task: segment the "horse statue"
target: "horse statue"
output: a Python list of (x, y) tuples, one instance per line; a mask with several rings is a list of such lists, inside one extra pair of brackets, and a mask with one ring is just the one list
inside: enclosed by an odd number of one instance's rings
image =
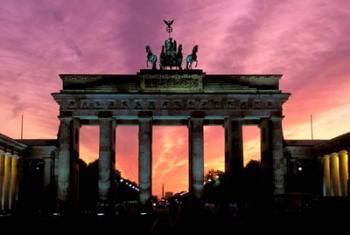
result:
[(147, 44), (146, 49), (147, 55), (147, 59), (146, 64), (148, 68), (148, 63), (149, 61), (152, 65), (152, 69), (155, 70), (156, 70), (157, 55), (156, 57), (156, 55), (152, 53), (151, 49)]
[(176, 55), (176, 65), (180, 71), (181, 69), (182, 71), (182, 64), (183, 58), (182, 49), (182, 45), (180, 44), (178, 48), (178, 51)]
[(180, 44), (177, 49), (177, 42), (171, 38), (170, 38), (166, 40), (162, 46), (161, 52), (160, 55), (160, 68), (161, 70), (166, 68), (168, 66), (171, 70), (173, 66), (181, 70), (182, 68), (181, 66), (183, 57), (182, 52), (182, 45)]
[(197, 57), (198, 45), (196, 45), (193, 47), (192, 54), (188, 55), (186, 58), (186, 69), (192, 69), (192, 63), (195, 62), (196, 62), (195, 68), (196, 67), (197, 67), (198, 62)]

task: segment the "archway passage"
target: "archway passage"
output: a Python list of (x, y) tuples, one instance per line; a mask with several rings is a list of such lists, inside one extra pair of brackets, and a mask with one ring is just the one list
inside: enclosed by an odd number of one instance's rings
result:
[(157, 196), (159, 198), (184, 191), (188, 191), (189, 166), (188, 161), (188, 130), (187, 126), (153, 126), (153, 159), (152, 194)]
[(138, 135), (138, 126), (117, 126), (116, 131), (116, 170), (120, 171), (121, 177), (129, 180), (138, 183)]
[(248, 166), (246, 165), (251, 161), (261, 161), (261, 156), (260, 135), (260, 129), (258, 126), (254, 125), (250, 125), (248, 126), (243, 126), (243, 146), (244, 166)]
[(99, 148), (99, 138), (98, 138), (100, 131), (98, 125), (92, 126), (83, 126), (79, 130), (79, 180), (79, 201), (80, 207), (85, 208), (92, 208), (97, 205), (98, 193), (98, 170)]
[(242, 200), (246, 201), (249, 203), (260, 201), (262, 197), (262, 188), (263, 190), (261, 155), (261, 146), (260, 141), (261, 131), (259, 127), (255, 125), (243, 126), (243, 149), (244, 163), (244, 167), (241, 179), (241, 184), (240, 195), (242, 196)]
[(204, 171), (206, 175), (209, 170), (215, 170), (224, 171), (225, 169), (225, 137), (224, 128), (221, 126), (205, 126), (204, 129), (204, 156), (205, 160), (204, 165), (205, 169)]
[(79, 154), (79, 158), (83, 160), (86, 164), (89, 164), (97, 160), (98, 160), (99, 150), (99, 137), (98, 139), (99, 133), (99, 127), (98, 125), (90, 126), (84, 126), (84, 125), (79, 129), (80, 135), (79, 145), (80, 149)]
[(115, 193), (115, 202), (133, 202), (138, 200), (139, 194), (138, 188), (139, 176), (138, 165), (139, 161), (138, 154), (138, 126), (134, 125), (120, 125), (116, 127), (116, 140), (115, 144), (116, 148), (115, 159), (115, 180), (116, 184)]

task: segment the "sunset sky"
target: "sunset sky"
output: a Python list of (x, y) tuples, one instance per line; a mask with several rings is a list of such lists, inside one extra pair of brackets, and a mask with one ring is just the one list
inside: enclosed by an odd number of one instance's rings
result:
[[(56, 138), (58, 126), (58, 106), (50, 95), (61, 89), (60, 73), (135, 73), (146, 66), (145, 45), (150, 45), (153, 51), (158, 55), (162, 42), (168, 37), (162, 19), (175, 19), (172, 37), (183, 45), (184, 54), (188, 54), (195, 44), (199, 45), (198, 57), (199, 67), (207, 73), (245, 74), (268, 73), (283, 73), (280, 88), (293, 94), (284, 106), (284, 137), (291, 139), (310, 138), (310, 114), (314, 120), (314, 138), (327, 140), (350, 130), (350, 9), (350, 0), (292, 0), (288, 1), (272, 0), (202, 0), (150, 1), (122, 0), (107, 1), (83, 0), (58, 0), (54, 1), (34, 0), (0, 0), (0, 85), (2, 93), (0, 97), (0, 132), (13, 138), (20, 138), (20, 116), (24, 114), (24, 138)], [(153, 154), (153, 192), (159, 196), (162, 182), (166, 191), (179, 191), (187, 189), (188, 173), (187, 127), (154, 127)], [(116, 162), (124, 177), (137, 181), (138, 174), (137, 169), (137, 127), (117, 127)], [(222, 127), (205, 127), (205, 168), (223, 169), (224, 153), (224, 133)], [(81, 157), (88, 162), (98, 159), (98, 127), (81, 127)], [(258, 127), (244, 128), (245, 161), (254, 158), (259, 160)]]

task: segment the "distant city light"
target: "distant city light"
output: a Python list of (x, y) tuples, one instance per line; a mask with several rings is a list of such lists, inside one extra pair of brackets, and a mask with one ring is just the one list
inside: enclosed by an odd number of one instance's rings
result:
[(61, 214), (57, 212), (53, 212), (52, 215), (55, 216), (59, 216)]
[(97, 213), (97, 216), (104, 216), (106, 214), (102, 213)]
[(141, 212), (140, 215), (147, 215), (147, 213), (145, 212)]
[(209, 179), (208, 178), (208, 182), (211, 182), (213, 180)]
[(299, 173), (300, 172), (304, 169), (300, 166), (298, 168)]
[(123, 182), (125, 180), (121, 179), (120, 178), (120, 182)]

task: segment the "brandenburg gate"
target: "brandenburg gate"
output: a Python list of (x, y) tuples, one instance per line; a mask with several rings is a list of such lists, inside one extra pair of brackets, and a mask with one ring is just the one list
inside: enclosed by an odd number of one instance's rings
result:
[(111, 201), (113, 188), (113, 173), (115, 165), (115, 141), (115, 127), (119, 125), (139, 125), (139, 199), (141, 204), (145, 204), (152, 194), (152, 125), (184, 125), (188, 127), (189, 143), (189, 191), (194, 197), (201, 198), (204, 180), (204, 156), (203, 125), (222, 125), (225, 129), (225, 172), (238, 181), (243, 168), (243, 154), (242, 125), (258, 125), (261, 130), (261, 160), (264, 176), (268, 183), (267, 187), (273, 195), (284, 194), (285, 188), (286, 160), (283, 155), (282, 106), (290, 94), (279, 91), (279, 81), (282, 75), (241, 75), (237, 74), (229, 75), (207, 74), (200, 70), (142, 70), (138, 73), (133, 75), (71, 74), (62, 74), (63, 88), (59, 93), (53, 93), (54, 98), (60, 107), (59, 147), (57, 173), (57, 196), (62, 203), (77, 199), (78, 191), (79, 128), (83, 125), (100, 125), (98, 172), (99, 170), (98, 189), (99, 201), (107, 203)]

